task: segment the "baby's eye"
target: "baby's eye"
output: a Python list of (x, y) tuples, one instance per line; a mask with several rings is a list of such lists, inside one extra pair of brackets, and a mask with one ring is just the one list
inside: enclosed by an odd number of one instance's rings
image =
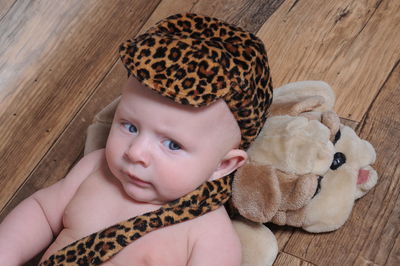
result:
[(164, 142), (163, 140), (163, 145), (167, 147), (171, 150), (180, 150), (181, 148), (181, 146), (175, 142), (171, 140), (165, 140)]
[(137, 129), (136, 126), (130, 123), (123, 123), (123, 126), (131, 133), (137, 133)]

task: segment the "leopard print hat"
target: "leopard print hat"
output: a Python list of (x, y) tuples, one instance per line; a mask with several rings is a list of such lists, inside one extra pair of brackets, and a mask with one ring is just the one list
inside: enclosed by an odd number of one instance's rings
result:
[(246, 150), (258, 134), (263, 126), (266, 119), (267, 111), (272, 101), (272, 85), (266, 52), (262, 41), (253, 34), (233, 25), (221, 21), (215, 18), (193, 14), (177, 14), (162, 20), (143, 34), (134, 39), (124, 42), (120, 47), (120, 57), (128, 71), (128, 75), (133, 75), (141, 82), (160, 94), (178, 103), (197, 107), (209, 105), (219, 99), (224, 99), (237, 121), (241, 131), (241, 139), (240, 148)]

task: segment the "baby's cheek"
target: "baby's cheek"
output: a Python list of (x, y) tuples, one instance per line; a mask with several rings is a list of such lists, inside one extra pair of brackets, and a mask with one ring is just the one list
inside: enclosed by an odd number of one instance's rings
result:
[(158, 188), (159, 194), (171, 200), (176, 199), (196, 189), (208, 179), (207, 175), (210, 175), (209, 171), (206, 165), (202, 164), (196, 160), (192, 160), (191, 158), (183, 159), (176, 158), (168, 160), (163, 160), (159, 158), (156, 177), (158, 176), (160, 182)]
[(162, 187), (159, 188), (163, 190), (164, 193), (173, 198), (171, 200), (175, 199), (195, 189), (196, 185), (190, 177), (190, 173), (185, 171), (185, 167), (181, 167), (180, 171), (176, 171), (176, 169), (171, 169), (166, 171), (162, 174), (162, 178), (161, 183)]

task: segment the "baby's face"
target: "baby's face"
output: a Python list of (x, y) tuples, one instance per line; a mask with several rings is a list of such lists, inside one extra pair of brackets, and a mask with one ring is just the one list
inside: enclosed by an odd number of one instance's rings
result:
[(240, 131), (236, 121), (226, 105), (222, 100), (215, 103), (208, 107), (197, 108), (180, 105), (166, 98), (159, 95), (143, 85), (135, 79), (131, 77), (123, 91), (122, 98), (116, 112), (106, 147), (106, 156), (109, 167), (112, 173), (121, 183), (126, 193), (136, 201), (157, 204), (163, 204), (178, 198), (192, 191), (206, 181), (220, 177), (218, 170), (226, 164), (224, 160), (229, 152), (236, 149), (240, 141)]

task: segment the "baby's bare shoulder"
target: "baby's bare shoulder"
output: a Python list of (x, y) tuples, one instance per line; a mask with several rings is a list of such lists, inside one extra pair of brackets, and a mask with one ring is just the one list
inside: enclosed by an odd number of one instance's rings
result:
[(63, 194), (73, 194), (78, 187), (86, 178), (103, 164), (105, 163), (105, 159), (104, 150), (97, 150), (85, 156), (81, 159), (78, 162), (70, 171), (66, 176), (56, 183), (35, 193), (35, 196), (39, 199), (53, 196), (53, 194), (59, 196)]
[(78, 188), (83, 181), (105, 161), (104, 150), (98, 150), (87, 155), (80, 160), (63, 179), (52, 185), (36, 192), (31, 196), (41, 207), (51, 227), (54, 234), (58, 234), (63, 227), (62, 220), (65, 208), (72, 198)]
[(90, 172), (92, 172), (103, 165), (105, 162), (106, 164), (105, 154), (105, 150), (103, 149), (98, 149), (100, 150), (96, 150), (86, 155), (82, 158), (81, 158), (77, 164), (80, 168), (87, 167)]
[(97, 150), (90, 153), (86, 155), (78, 161), (66, 176), (54, 185), (54, 189), (63, 191), (69, 194), (74, 194), (76, 190), (84, 180), (100, 167), (106, 163), (104, 149), (100, 149), (102, 150)]

